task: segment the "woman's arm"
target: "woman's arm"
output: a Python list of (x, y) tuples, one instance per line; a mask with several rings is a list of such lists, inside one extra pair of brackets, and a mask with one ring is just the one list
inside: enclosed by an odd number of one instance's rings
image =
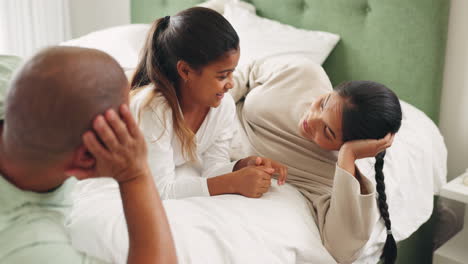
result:
[(369, 194), (365, 184), (363, 184), (363, 179), (360, 173), (355, 164), (355, 160), (370, 157), (375, 157), (379, 153), (390, 147), (393, 141), (394, 135), (388, 134), (387, 136), (379, 140), (360, 140), (352, 141), (344, 143), (339, 152), (338, 158), (337, 165), (352, 175), (356, 178), (360, 184), (361, 190), (361, 194)]
[(337, 166), (344, 170), (350, 174), (355, 177), (355, 179), (359, 182), (360, 188), (360, 193), (363, 194), (368, 194), (370, 193), (363, 181), (363, 178), (356, 165), (355, 164), (355, 160), (356, 162), (355, 156), (351, 149), (347, 147), (343, 147), (345, 148), (340, 149), (337, 164)]
[[(379, 214), (377, 208), (375, 188), (368, 179), (362, 176), (362, 182), (360, 182), (351, 174), (337, 165), (336, 167), (331, 195), (321, 197), (316, 201), (317, 222), (324, 246), (335, 259), (338, 263), (351, 263), (359, 257), (363, 248), (369, 239), (376, 224), (379, 218)], [(361, 185), (366, 185), (369, 194), (361, 194)]]
[(341, 147), (338, 156), (333, 185), (332, 192), (330, 199), (323, 199), (316, 204), (317, 208), (317, 213), (322, 216), (318, 218), (320, 231), (324, 245), (334, 258), (341, 263), (350, 263), (359, 257), (362, 249), (369, 239), (376, 223), (379, 218), (379, 214), (377, 208), (375, 188), (371, 181), (361, 174), (355, 164), (355, 160), (363, 158), (374, 157), (380, 152), (391, 146), (393, 140), (393, 136), (389, 134), (385, 138), (378, 140), (359, 140), (347, 142)]

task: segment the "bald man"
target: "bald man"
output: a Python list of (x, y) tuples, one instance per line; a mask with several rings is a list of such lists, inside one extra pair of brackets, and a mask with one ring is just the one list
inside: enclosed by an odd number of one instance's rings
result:
[(53, 47), (40, 52), (26, 63), (15, 76), (10, 87), (5, 105), (5, 117), (0, 134), (0, 263), (103, 263), (72, 248), (64, 227), (65, 214), (71, 206), (69, 196), (76, 180), (105, 175), (109, 175), (119, 183), (130, 240), (128, 263), (176, 263), (175, 250), (166, 217), (162, 205), (148, 169), (144, 140), (127, 107), (129, 87), (126, 77), (117, 62), (107, 54), (96, 50), (70, 47)]

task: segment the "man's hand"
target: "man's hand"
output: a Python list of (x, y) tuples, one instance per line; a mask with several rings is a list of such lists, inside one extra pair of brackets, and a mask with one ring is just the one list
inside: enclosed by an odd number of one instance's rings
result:
[(147, 165), (147, 152), (145, 140), (126, 105), (122, 105), (119, 110), (120, 116), (113, 110), (109, 110), (103, 115), (96, 117), (93, 123), (94, 132), (88, 131), (83, 136), (83, 140), (86, 147), (96, 160), (95, 176), (110, 176), (118, 182), (129, 235), (129, 249), (127, 263), (131, 264), (148, 263), (177, 263), (176, 253), (170, 229), (163, 206)]
[(120, 110), (121, 118), (114, 110), (110, 109), (103, 115), (96, 117), (93, 123), (94, 132), (90, 131), (86, 132), (83, 136), (83, 141), (86, 147), (96, 160), (96, 176), (108, 176), (114, 178), (117, 182), (122, 183), (143, 175), (149, 175), (149, 169), (147, 163), (147, 150), (144, 138), (126, 105), (121, 105)]

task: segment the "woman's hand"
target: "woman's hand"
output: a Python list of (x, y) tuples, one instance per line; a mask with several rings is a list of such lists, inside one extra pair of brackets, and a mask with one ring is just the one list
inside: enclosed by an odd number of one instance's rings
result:
[(244, 196), (252, 198), (258, 198), (268, 191), (271, 185), (271, 175), (274, 171), (274, 169), (261, 166), (255, 167), (246, 167), (239, 170), (233, 173), (233, 183), (235, 192)]
[(96, 117), (93, 123), (93, 127), (96, 132), (88, 131), (83, 136), (83, 141), (86, 147), (96, 160), (95, 176), (108, 176), (113, 178), (120, 183), (126, 182), (143, 175), (150, 175), (147, 163), (147, 151), (144, 138), (126, 105), (122, 105), (120, 109), (121, 118), (113, 109), (108, 110), (104, 115)]
[(353, 154), (355, 160), (370, 157), (375, 157), (379, 153), (385, 150), (393, 144), (394, 134), (388, 133), (384, 138), (376, 140), (372, 139), (358, 140), (346, 142), (342, 147)]
[(338, 160), (338, 166), (347, 171), (356, 177), (360, 175), (356, 175), (355, 161), (359, 159), (371, 157), (375, 157), (379, 153), (385, 150), (393, 144), (394, 134), (388, 133), (384, 138), (376, 140), (372, 139), (368, 139), (360, 140), (349, 141), (343, 144), (339, 151)]
[(278, 162), (268, 158), (256, 156), (250, 156), (239, 161), (236, 165), (234, 171), (247, 167), (256, 167), (261, 166), (274, 169), (274, 173), (278, 173), (278, 185), (283, 185), (287, 179), (288, 173), (288, 167)]

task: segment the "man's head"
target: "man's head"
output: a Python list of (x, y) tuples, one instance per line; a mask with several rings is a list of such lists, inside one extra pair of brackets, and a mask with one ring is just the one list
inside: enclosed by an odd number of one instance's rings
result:
[(12, 80), (7, 96), (5, 107), (5, 120), (2, 133), (1, 146), (3, 154), (7, 156), (9, 161), (33, 168), (42, 169), (46, 167), (62, 163), (65, 170), (77, 168), (81, 166), (88, 167), (94, 165), (94, 159), (88, 155), (82, 144), (81, 136), (87, 130), (91, 128), (91, 122), (96, 115), (110, 108), (117, 109), (119, 105), (128, 101), (128, 83), (123, 71), (116, 61), (108, 55), (97, 50), (72, 47), (51, 47), (40, 52), (23, 65)]

